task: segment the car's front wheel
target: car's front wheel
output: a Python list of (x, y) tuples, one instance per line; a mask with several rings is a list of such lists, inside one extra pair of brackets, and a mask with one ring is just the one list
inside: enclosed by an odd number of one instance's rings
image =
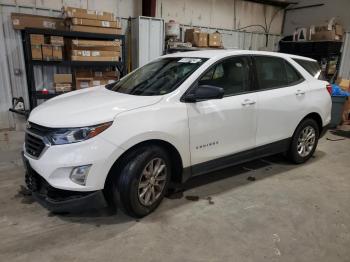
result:
[(313, 154), (317, 146), (319, 137), (319, 129), (318, 125), (315, 120), (311, 119), (305, 119), (300, 123), (295, 132), (292, 139), (288, 154), (288, 158), (293, 162), (298, 164), (306, 162)]
[(134, 157), (130, 158), (121, 171), (113, 186), (113, 194), (118, 208), (122, 208), (124, 212), (131, 216), (139, 218), (147, 215), (156, 209), (164, 197), (164, 195), (168, 187), (171, 174), (171, 163), (167, 153), (163, 148), (154, 145), (142, 148), (133, 153)]

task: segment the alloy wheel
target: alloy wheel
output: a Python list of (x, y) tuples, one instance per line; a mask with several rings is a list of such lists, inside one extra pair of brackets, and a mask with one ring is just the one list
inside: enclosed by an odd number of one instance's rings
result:
[(167, 168), (164, 160), (160, 158), (154, 158), (146, 164), (145, 168), (144, 168), (139, 180), (138, 189), (138, 197), (140, 202), (145, 206), (150, 206), (158, 200), (162, 193), (164, 189), (166, 183), (167, 177)]
[(298, 154), (302, 157), (305, 157), (309, 155), (312, 151), (314, 147), (316, 140), (316, 133), (315, 129), (311, 126), (306, 126), (300, 133), (298, 138), (297, 147)]

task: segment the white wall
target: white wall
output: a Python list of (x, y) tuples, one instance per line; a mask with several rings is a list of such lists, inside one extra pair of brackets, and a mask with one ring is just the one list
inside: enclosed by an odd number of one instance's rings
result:
[(284, 35), (288, 35), (293, 33), (295, 28), (300, 27), (307, 27), (311, 25), (318, 25), (326, 23), (329, 18), (336, 17), (338, 22), (344, 26), (345, 30), (350, 31), (350, 0), (298, 0), (299, 4), (292, 7), (303, 6), (324, 3), (325, 6), (302, 9), (288, 11), (286, 14), (286, 17), (284, 29)]
[[(264, 11), (266, 12), (266, 17), (267, 23), (269, 23), (273, 15), (279, 8), (272, 6), (266, 5), (240, 0), (179, 0), (157, 0), (157, 6), (156, 13), (157, 17), (164, 18), (166, 22), (171, 19), (183, 24), (198, 26), (207, 26), (228, 29), (238, 29), (250, 25), (257, 24), (265, 26)], [(282, 29), (283, 11), (279, 11), (272, 22), (270, 33), (275, 34), (280, 34)], [(252, 27), (245, 30), (248, 31), (263, 32), (263, 29), (259, 27)]]

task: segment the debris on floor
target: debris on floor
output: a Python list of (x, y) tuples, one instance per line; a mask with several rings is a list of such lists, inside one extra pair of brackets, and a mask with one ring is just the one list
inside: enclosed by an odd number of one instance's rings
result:
[(32, 194), (30, 190), (29, 190), (25, 187), (22, 185), (21, 185), (17, 193), (14, 197), (15, 198), (22, 198), (21, 202), (25, 204), (32, 204), (34, 201), (33, 197), (32, 199)]
[(255, 177), (251, 176), (250, 176), (246, 179), (249, 181), (255, 181), (257, 179)]
[(215, 203), (216, 202), (212, 201), (212, 197), (208, 196), (210, 197), (207, 197), (208, 203), (211, 205)]
[(345, 138), (336, 139), (326, 138), (326, 140), (331, 141), (338, 141), (345, 140)]
[(197, 196), (186, 196), (185, 198), (190, 201), (198, 201), (199, 199), (199, 197)]
[[(198, 196), (193, 196), (189, 195), (191, 196), (185, 196), (186, 199), (190, 201), (199, 201), (200, 199), (200, 197)], [(213, 201), (211, 196), (209, 196), (204, 199), (207, 200), (210, 205), (212, 205), (216, 203)]]

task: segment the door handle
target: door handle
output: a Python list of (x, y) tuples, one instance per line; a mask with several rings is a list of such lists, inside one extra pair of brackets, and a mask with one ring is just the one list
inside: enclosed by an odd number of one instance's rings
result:
[(256, 103), (255, 101), (249, 99), (245, 99), (242, 103), (243, 106), (250, 105), (252, 105)]
[(299, 90), (297, 90), (296, 95), (298, 96), (305, 95), (305, 91)]

